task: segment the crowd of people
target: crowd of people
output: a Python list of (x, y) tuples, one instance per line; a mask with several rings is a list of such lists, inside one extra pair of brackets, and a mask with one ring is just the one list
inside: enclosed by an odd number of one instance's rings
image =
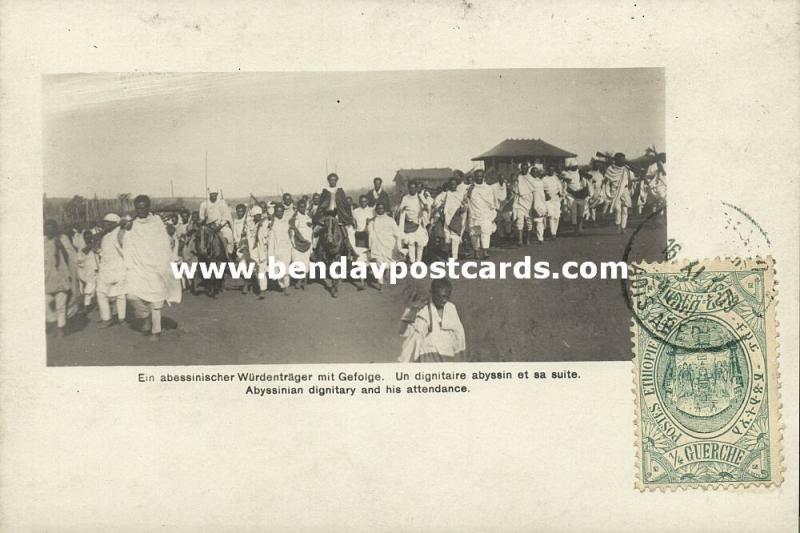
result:
[[(214, 260), (254, 263), (256, 272), (267, 272), (270, 260), (308, 265), (322, 255), (322, 234), (340, 227), (346, 256), (351, 260), (383, 263), (443, 260), (449, 257), (487, 259), (493, 246), (500, 244), (524, 246), (558, 238), (561, 219), (570, 221), (573, 233), (580, 234), (586, 225), (613, 221), (620, 234), (626, 231), (628, 214), (633, 209), (664, 209), (666, 193), (664, 154), (653, 153), (651, 164), (640, 171), (630, 169), (623, 153), (610, 158), (593, 159), (589, 167), (544, 165), (541, 161), (523, 161), (507, 177), (478, 169), (465, 174), (456, 170), (446, 184), (433, 189), (411, 180), (401, 196), (384, 191), (382, 178), (374, 178), (371, 190), (354, 201), (340, 186), (337, 174), (327, 175), (327, 186), (317, 193), (296, 198), (286, 192), (279, 201), (261, 201), (254, 197), (231, 208), (218, 189), (211, 190), (197, 211), (153, 212), (149, 196), (136, 196), (133, 213), (107, 213), (101, 222), (85, 226), (60, 228), (55, 220), (44, 221), (46, 309), (48, 325), (57, 336), (66, 335), (67, 318), (78, 312), (87, 313), (96, 304), (102, 326), (108, 327), (125, 321), (128, 303), (150, 339), (158, 339), (161, 332), (161, 310), (165, 304), (180, 302), (189, 280), (175, 279), (171, 263), (210, 260), (206, 248), (213, 240), (221, 246)], [(431, 361), (463, 352), (463, 332), (454, 306), (449, 301), (450, 283), (434, 284), (430, 298), (416, 299), (404, 315), (408, 327), (403, 359), (420, 360), (420, 349)], [(241, 290), (264, 298), (270, 284), (266, 276), (243, 281)], [(273, 281), (278, 291), (288, 295), (291, 279), (287, 274)], [(369, 282), (382, 291), (385, 279), (374, 279)], [(305, 279), (294, 279), (295, 288), (305, 288)], [(356, 282), (360, 291), (366, 287), (364, 279)]]

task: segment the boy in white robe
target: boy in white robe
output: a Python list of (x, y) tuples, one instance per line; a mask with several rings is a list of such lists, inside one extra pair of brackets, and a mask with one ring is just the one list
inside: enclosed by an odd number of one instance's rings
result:
[(97, 280), (97, 298), (99, 312), (103, 327), (108, 327), (114, 325), (110, 303), (111, 299), (115, 302), (116, 313), (118, 322), (124, 322), (126, 315), (125, 264), (120, 234), (124, 235), (124, 231), (120, 226), (121, 218), (114, 213), (108, 213), (103, 220), (103, 225), (106, 232), (102, 238), (100, 247), (101, 257)]
[(83, 313), (88, 313), (96, 292), (97, 279), (97, 275), (99, 267), (99, 256), (95, 248), (94, 235), (88, 230), (83, 233), (85, 246), (77, 252), (76, 258), (80, 283), (81, 291), (83, 295)]
[(452, 284), (446, 278), (432, 281), (429, 301), (409, 304), (401, 319), (401, 335), (405, 338), (398, 362), (450, 362), (463, 361), (465, 354), (465, 333), (455, 305), (449, 301), (452, 291)]

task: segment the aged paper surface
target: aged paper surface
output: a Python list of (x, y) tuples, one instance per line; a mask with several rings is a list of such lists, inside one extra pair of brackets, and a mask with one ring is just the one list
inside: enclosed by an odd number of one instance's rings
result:
[[(0, 1), (0, 202), (0, 529), (12, 531), (288, 530), (293, 531), (796, 531), (798, 513), (798, 153), (797, 2), (610, 3), (606, 2), (429, 2), (401, 5), (391, 2), (246, 2), (30, 2)], [(55, 167), (45, 167), (51, 144), (46, 80), (151, 73), (185, 75), (330, 73), (334, 92), (353, 90), (346, 73), (414, 72), (425, 83), (425, 71), (564, 69), (661, 69), (665, 85), (663, 127), (669, 162), (668, 224), (663, 261), (715, 257), (774, 257), (778, 299), (764, 333), (780, 324), (780, 400), (767, 396), (761, 405), (781, 404), (781, 417), (754, 449), (768, 445), (770, 486), (731, 490), (638, 491), (632, 421), (630, 344), (593, 350), (594, 340), (631, 321), (618, 280), (610, 298), (593, 305), (569, 284), (536, 300), (537, 322), (505, 312), (504, 300), (486, 298), (469, 309), (503, 317), (495, 329), (482, 329), (477, 341), (500, 346), (509, 331), (535, 332), (537, 348), (519, 358), (425, 366), (353, 364), (334, 359), (315, 365), (287, 357), (272, 365), (256, 364), (259, 356), (274, 354), (267, 342), (228, 364), (224, 347), (213, 345), (220, 360), (198, 359), (204, 335), (215, 327), (213, 313), (191, 323), (185, 341), (160, 360), (145, 344), (126, 336), (114, 346), (93, 322), (49, 358), (42, 270), (43, 194)], [(535, 117), (525, 127), (509, 127), (517, 117), (493, 111), (506, 94), (478, 81), (464, 81), (450, 93), (431, 90), (437, 103), (472, 91), (472, 96), (426, 122), (427, 132), (475, 115), (471, 129), (487, 138), (463, 148), (470, 159), (506, 138), (551, 138), (554, 130)], [(128, 129), (109, 119), (100, 131), (75, 118), (60, 144), (93, 138), (85, 152), (69, 151), (57, 166), (63, 171), (98, 154), (126, 169), (158, 160), (156, 185), (167, 191), (170, 172), (181, 167), (175, 139), (162, 138), (162, 153), (104, 149), (103, 136), (129, 140), (132, 147), (155, 132)], [(566, 146), (599, 123), (617, 133), (636, 120), (630, 115), (605, 112), (586, 100), (572, 108), (542, 102), (530, 107), (542, 117), (571, 129)], [(376, 373), (404, 394), (259, 395), (245, 391), (273, 387), (265, 380), (313, 378), (316, 386), (331, 373), (342, 390), (373, 385)], [(333, 129), (328, 150), (366, 159), (370, 139)], [(638, 102), (623, 73), (601, 90)], [(229, 153), (253, 135), (233, 121), (218, 129), (239, 140), (225, 147)], [(405, 387), (434, 387), (467, 385), (466, 394), (407, 393)], [(579, 99), (579, 87), (566, 80), (550, 89), (555, 97)], [(402, 114), (373, 127), (389, 140), (407, 116)], [(733, 470), (707, 468), (693, 473), (702, 484), (709, 475), (726, 480)], [(172, 120), (176, 107), (153, 106), (143, 114)], [(309, 78), (300, 77), (285, 93), (311, 94)], [(639, 250), (632, 226), (614, 246)], [(320, 107), (320, 122), (309, 121), (309, 137), (336, 112)], [(287, 141), (274, 119), (263, 127), (273, 126), (271, 149)], [(442, 139), (423, 135), (416, 146), (428, 148)], [(466, 381), (445, 381), (442, 372), (466, 374)], [(160, 346), (171, 345), (179, 335), (168, 330)], [(67, 193), (82, 194), (80, 173)], [(147, 188), (136, 177), (125, 193)], [(347, 355), (341, 343), (331, 343), (331, 354)], [(364, 320), (381, 331), (381, 315)], [(292, 153), (285, 168), (308, 155)], [(207, 383), (179, 381), (199, 374)], [(571, 344), (561, 331), (570, 331), (580, 344)], [(511, 303), (516, 291), (498, 288)], [(107, 167), (88, 165), (95, 177)], [(234, 102), (242, 93), (224, 90)], [(192, 170), (202, 180), (203, 163)]]
[(640, 264), (628, 281), (631, 300), (637, 411), (637, 486), (642, 489), (693, 487), (714, 488), (780, 485), (782, 479), (780, 389), (778, 365), (778, 333), (775, 317), (777, 294), (774, 279), (774, 260), (769, 258), (748, 260), (711, 260), (666, 264)]

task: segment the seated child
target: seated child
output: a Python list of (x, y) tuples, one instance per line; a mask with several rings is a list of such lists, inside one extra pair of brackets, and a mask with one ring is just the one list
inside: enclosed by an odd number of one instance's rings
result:
[(429, 297), (418, 302), (415, 291), (401, 319), (401, 335), (405, 338), (399, 362), (448, 362), (463, 361), (465, 352), (465, 336), (463, 327), (454, 304), (449, 301), (452, 291), (452, 286), (449, 280), (439, 279), (432, 282)]

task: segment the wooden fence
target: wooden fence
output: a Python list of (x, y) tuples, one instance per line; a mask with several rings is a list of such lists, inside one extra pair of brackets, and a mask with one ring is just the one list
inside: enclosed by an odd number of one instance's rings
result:
[(133, 210), (133, 202), (128, 199), (84, 199), (80, 200), (73, 199), (68, 201), (64, 200), (55, 200), (45, 199), (43, 207), (45, 219), (54, 219), (61, 224), (69, 224), (91, 222), (99, 220), (109, 212), (114, 212), (120, 214)]

